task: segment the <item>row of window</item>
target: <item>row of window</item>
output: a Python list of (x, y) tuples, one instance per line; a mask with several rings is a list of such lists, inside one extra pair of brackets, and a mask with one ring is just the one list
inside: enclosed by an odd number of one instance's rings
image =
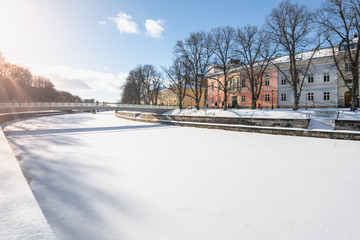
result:
[[(330, 92), (323, 92), (323, 100), (325, 101), (329, 101), (330, 99)], [(310, 92), (311, 93), (307, 93), (306, 96), (307, 101), (313, 101), (314, 99), (314, 93)], [(264, 101), (266, 102), (270, 102), (270, 94), (265, 94), (264, 97)], [(281, 94), (281, 96), (280, 100), (283, 101), (287, 101), (287, 94)], [(241, 102), (245, 102), (245, 95), (242, 95), (241, 98)], [(211, 101), (213, 103), (214, 103), (214, 99), (212, 96)], [(219, 101), (221, 104), (221, 97), (219, 97)]]
[[(323, 77), (323, 82), (330, 82), (330, 73), (328, 72), (324, 72)], [(309, 73), (307, 76), (308, 83), (314, 83), (314, 78), (313, 73)], [(281, 85), (286, 85), (287, 83), (287, 79), (283, 76), (282, 75), (281, 81)], [(299, 79), (298, 82), (299, 84)]]
[[(307, 101), (314, 101), (314, 93), (310, 92), (311, 93), (307, 93), (306, 96)], [(323, 92), (323, 100), (325, 101), (329, 101), (330, 99), (330, 92)], [(287, 95), (285, 94), (281, 94), (281, 101), (287, 101)]]
[[(231, 82), (229, 82), (229, 88), (232, 89), (236, 89), (238, 85), (238, 79), (233, 78)], [(268, 75), (265, 75), (265, 79), (264, 84), (266, 86), (270, 86), (270, 75), (266, 74)], [(246, 79), (241, 79), (240, 86), (240, 88), (245, 88), (246, 86)], [(214, 82), (211, 82), (211, 90), (214, 91), (215, 85), (214, 87)]]
[[(323, 82), (330, 82), (330, 73), (328, 72), (324, 72), (323, 75)], [(236, 89), (236, 86), (238, 86), (238, 80), (234, 78), (230, 84), (230, 89)], [(313, 73), (309, 73), (307, 78), (307, 82), (310, 83), (314, 83), (314, 77)], [(268, 75), (265, 75), (265, 79), (264, 84), (265, 86), (269, 86), (270, 84), (270, 75), (266, 74)], [(246, 86), (246, 79), (241, 79), (240, 86), (240, 88), (245, 88)], [(281, 85), (285, 85), (287, 84), (287, 80), (285, 76), (282, 76), (281, 81)], [(212, 82), (211, 85), (211, 90), (214, 91), (214, 82)], [(298, 82), (299, 84), (299, 79)]]
[(171, 92), (169, 93), (163, 94), (163, 95), (165, 99), (172, 98), (177, 98), (177, 95), (175, 93)]

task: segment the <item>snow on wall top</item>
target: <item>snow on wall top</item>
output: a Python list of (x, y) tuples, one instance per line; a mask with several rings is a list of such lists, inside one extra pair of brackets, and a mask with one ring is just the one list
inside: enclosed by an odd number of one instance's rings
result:
[(42, 239), (50, 240), (55, 239), (54, 235), (49, 226), (38, 204), (25, 179), (14, 155), (0, 126), (0, 239), (14, 240), (19, 239), (35, 240)]

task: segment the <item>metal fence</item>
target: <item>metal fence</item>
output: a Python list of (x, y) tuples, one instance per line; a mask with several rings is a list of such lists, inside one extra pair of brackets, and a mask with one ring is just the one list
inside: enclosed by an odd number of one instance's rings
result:
[(117, 108), (122, 109), (120, 108), (145, 109), (173, 109), (177, 107), (173, 106), (154, 105), (132, 104), (126, 104), (112, 103), (104, 102), (94, 103), (72, 102), (19, 102), (15, 103), (0, 103), (0, 108), (35, 108), (33, 107), (40, 108), (48, 108), (55, 107), (59, 108), (64, 107), (71, 107), (78, 108), (85, 107), (90, 108), (88, 107), (101, 108)]

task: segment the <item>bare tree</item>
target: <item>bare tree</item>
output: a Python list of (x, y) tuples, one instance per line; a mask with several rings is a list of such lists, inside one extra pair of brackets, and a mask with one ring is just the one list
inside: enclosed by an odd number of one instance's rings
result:
[(7, 76), (9, 80), (11, 87), (12, 88), (8, 89), (11, 93), (12, 99), (16, 101), (25, 102), (30, 100), (29, 95), (31, 85), (32, 77), (33, 77), (31, 73), (28, 69), (12, 64), (10, 64), (8, 69), (7, 72)]
[(148, 104), (152, 103), (152, 104), (156, 105), (159, 91), (163, 81), (162, 80), (161, 75), (156, 69), (153, 65), (148, 64), (144, 65), (138, 65), (135, 69), (131, 70), (126, 80), (126, 82), (123, 88), (122, 102), (127, 103), (131, 103), (140, 104), (141, 100), (142, 100), (144, 104)]
[(246, 86), (251, 92), (252, 96), (251, 109), (255, 109), (257, 100), (259, 99), (263, 83), (262, 79), (267, 68), (270, 62), (271, 57), (275, 54), (276, 48), (272, 48), (267, 36), (264, 31), (255, 26), (246, 25), (246, 26), (242, 28), (237, 30), (236, 44), (235, 51), (239, 57), (240, 61), (240, 66), (245, 77), (250, 82)]
[(30, 94), (33, 101), (42, 102), (47, 102), (52, 101), (56, 99), (57, 92), (54, 85), (53, 84), (50, 80), (44, 77), (40, 76), (34, 76), (32, 80), (31, 84), (33, 88)]
[(202, 97), (203, 92), (208, 90), (206, 88), (207, 78), (206, 78), (208, 69), (210, 65), (211, 57), (213, 52), (211, 35), (204, 32), (194, 32), (196, 33), (191, 33), (189, 37), (184, 41), (177, 41), (175, 48), (175, 52), (178, 58), (187, 69), (188, 74), (190, 80), (188, 84), (192, 92), (189, 96), (193, 98), (196, 104), (196, 109), (200, 110), (200, 104)]
[(163, 82), (160, 74), (153, 65), (147, 64), (143, 66), (140, 66), (139, 71), (140, 77), (142, 80), (142, 92), (141, 94), (143, 98), (145, 104), (151, 104), (149, 103), (156, 105), (157, 103), (157, 99), (159, 91), (160, 88)]
[(143, 79), (142, 78), (140, 72), (139, 74), (140, 69), (141, 68), (137, 67), (136, 68), (130, 71), (128, 76), (127, 76), (125, 84), (122, 86), (123, 90), (121, 101), (122, 103), (139, 104), (140, 104), (141, 98), (141, 88)]
[(352, 111), (355, 111), (358, 105), (359, 87), (359, 71), (360, 49), (360, 44), (358, 44), (358, 35), (360, 32), (360, 0), (327, 0), (318, 11), (317, 14), (317, 21), (327, 42), (331, 47), (335, 64), (341, 78), (350, 92), (351, 99), (351, 103), (350, 107)]
[[(289, 67), (286, 67), (289, 71), (290, 78), (285, 70), (283, 70), (278, 62), (272, 61), (272, 63), (284, 76), (288, 83), (292, 86), (294, 97), (293, 111), (298, 109), (299, 101), (304, 83), (306, 77), (314, 55), (321, 45), (321, 41), (314, 41), (315, 39), (311, 38), (314, 20), (313, 17), (314, 15), (307, 6), (296, 3), (292, 3), (288, 0), (285, 0), (279, 4), (279, 6), (273, 9), (266, 20), (266, 28), (269, 34), (276, 43), (279, 44), (279, 50), (288, 55)], [(309, 50), (308, 46), (314, 46), (314, 50), (310, 51), (310, 56), (305, 56), (305, 52)], [(306, 61), (297, 61), (306, 58)]]
[(46, 101), (50, 102), (57, 101), (72, 101), (76, 100), (78, 101), (81, 99), (79, 97), (71, 95), (70, 93), (57, 91), (54, 86), (50, 79), (43, 77), (35, 76), (27, 69), (7, 62), (0, 54), (0, 102), (25, 101)]
[(224, 93), (224, 100), (223, 109), (226, 110), (228, 106), (228, 93), (231, 86), (230, 85), (231, 77), (230, 79), (231, 70), (234, 66), (231, 61), (234, 55), (233, 53), (233, 49), (235, 41), (236, 33), (232, 27), (227, 26), (225, 27), (220, 27), (212, 29), (211, 33), (212, 33), (213, 44), (216, 68), (220, 69), (223, 77), (215, 76), (210, 76), (209, 79), (212, 79), (218, 82), (218, 89)]
[(179, 109), (183, 109), (182, 103), (186, 95), (187, 86), (189, 81), (189, 75), (188, 68), (185, 67), (182, 60), (180, 58), (176, 58), (173, 62), (171, 66), (168, 68), (163, 68), (163, 70), (169, 79), (170, 81), (170, 85), (169, 89), (176, 95), (179, 100)]
[(150, 85), (151, 86), (149, 94), (151, 100), (151, 104), (156, 105), (158, 104), (158, 100), (159, 92), (162, 86), (163, 82), (163, 80), (159, 72), (157, 72), (157, 76), (156, 74), (151, 80)]

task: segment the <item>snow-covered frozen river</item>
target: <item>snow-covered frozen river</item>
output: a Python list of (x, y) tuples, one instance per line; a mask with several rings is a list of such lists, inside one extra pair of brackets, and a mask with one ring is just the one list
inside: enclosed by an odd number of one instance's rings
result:
[(360, 239), (360, 142), (222, 131), (140, 123), (115, 118), (113, 111), (94, 115), (87, 113), (38, 118), (8, 124), (4, 130), (20, 162), (27, 171), (30, 179), (30, 186), (56, 237), (60, 240), (68, 239), (177, 240), (181, 240), (296, 239), (334, 239)]

